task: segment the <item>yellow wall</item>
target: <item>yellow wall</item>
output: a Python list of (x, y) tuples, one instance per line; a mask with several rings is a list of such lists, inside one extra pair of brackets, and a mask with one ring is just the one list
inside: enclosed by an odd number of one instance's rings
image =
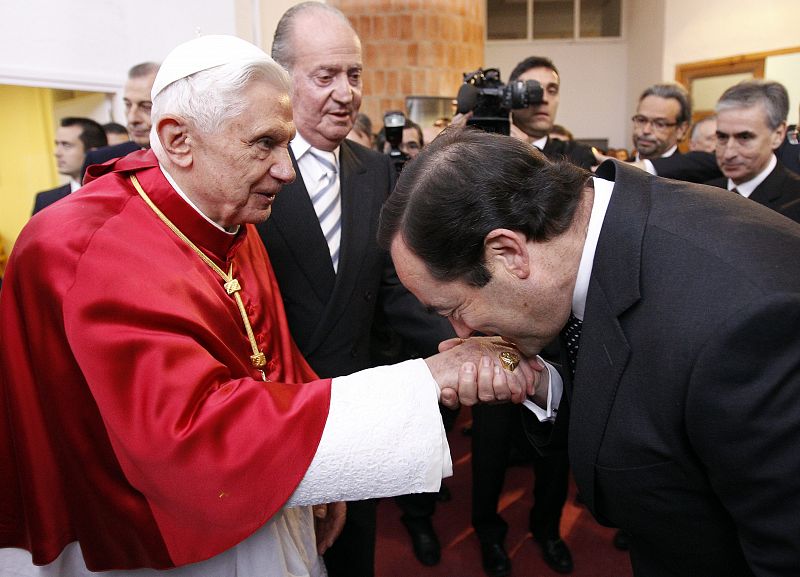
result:
[(58, 185), (59, 181), (53, 154), (54, 131), (52, 90), (47, 89), (0, 85), (0, 236), (5, 254), (9, 253), (20, 231), (30, 217), (35, 194)]

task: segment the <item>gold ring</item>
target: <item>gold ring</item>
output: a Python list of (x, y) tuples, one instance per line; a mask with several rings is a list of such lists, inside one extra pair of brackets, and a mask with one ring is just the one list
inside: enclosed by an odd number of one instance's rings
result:
[(503, 351), (499, 353), (499, 359), (501, 364), (504, 369), (510, 372), (513, 372), (519, 364), (520, 360), (518, 356), (511, 352), (507, 351)]

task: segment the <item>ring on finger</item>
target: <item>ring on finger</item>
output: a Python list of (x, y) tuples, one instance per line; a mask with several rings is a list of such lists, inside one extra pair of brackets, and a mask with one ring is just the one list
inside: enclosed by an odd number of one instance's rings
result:
[(516, 369), (519, 364), (520, 360), (519, 356), (509, 351), (502, 351), (498, 355), (502, 368), (507, 371), (512, 372)]

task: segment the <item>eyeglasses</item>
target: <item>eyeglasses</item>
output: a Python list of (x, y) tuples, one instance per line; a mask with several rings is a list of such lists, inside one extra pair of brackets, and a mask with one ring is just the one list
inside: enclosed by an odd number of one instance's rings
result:
[(655, 130), (663, 130), (667, 128), (676, 126), (680, 123), (676, 122), (671, 123), (662, 118), (658, 118), (652, 119), (642, 115), (636, 115), (631, 118), (636, 128), (643, 128), (649, 123)]
[(797, 125), (794, 129), (788, 131), (787, 136), (789, 143), (793, 145), (796, 145), (800, 144), (800, 131)]

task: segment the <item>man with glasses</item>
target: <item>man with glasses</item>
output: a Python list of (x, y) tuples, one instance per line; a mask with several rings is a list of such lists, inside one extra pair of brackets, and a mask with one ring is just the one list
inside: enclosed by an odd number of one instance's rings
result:
[(789, 99), (786, 87), (774, 81), (753, 80), (741, 82), (726, 90), (716, 104), (717, 120), (717, 132), (716, 159), (723, 176), (708, 183), (732, 191), (773, 209), (800, 223), (800, 177), (779, 163), (774, 151), (785, 141)]
[(672, 156), (677, 150), (677, 145), (687, 134), (691, 117), (691, 107), (688, 92), (677, 83), (666, 83), (649, 86), (640, 97), (636, 113), (632, 118), (633, 124), (633, 143), (636, 150), (636, 160), (649, 160)]

